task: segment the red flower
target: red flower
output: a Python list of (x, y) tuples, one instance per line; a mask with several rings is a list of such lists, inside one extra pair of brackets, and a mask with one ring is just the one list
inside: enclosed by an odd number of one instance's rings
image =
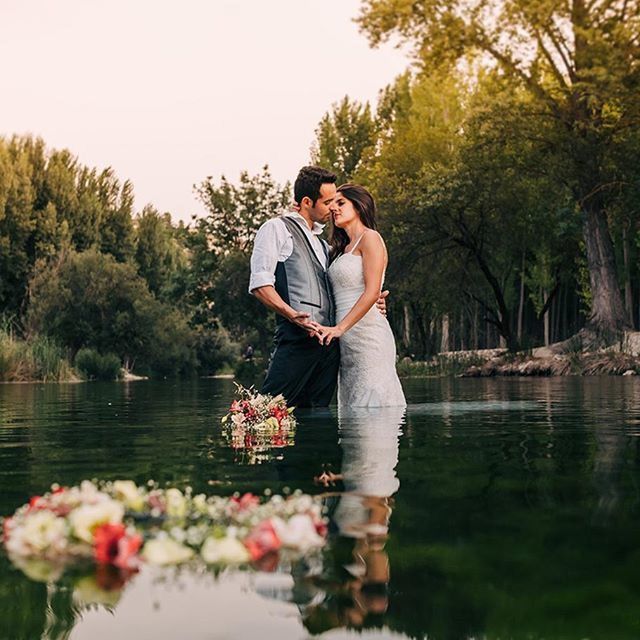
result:
[(29, 501), (28, 511), (41, 510), (48, 508), (43, 501), (42, 496), (32, 496)]
[(270, 414), (278, 420), (278, 423), (281, 423), (283, 419), (288, 416), (288, 409), (276, 406), (271, 408)]
[(266, 520), (253, 529), (244, 541), (244, 544), (250, 555), (252, 561), (257, 562), (266, 555), (277, 551), (281, 548), (281, 543), (270, 520)]
[(328, 533), (328, 527), (325, 521), (321, 520), (315, 520), (314, 523), (314, 527), (319, 536), (326, 537)]
[(278, 433), (273, 435), (271, 439), (271, 442), (272, 446), (277, 447), (281, 447), (285, 446), (286, 442), (284, 435), (281, 430)]
[(123, 524), (107, 524), (109, 523), (98, 526), (94, 533), (94, 553), (96, 561), (100, 564), (113, 564), (122, 568), (126, 568), (135, 565), (135, 561), (136, 555), (142, 543), (142, 538), (139, 534), (131, 535), (127, 535)]
[(260, 501), (259, 497), (249, 492), (243, 494), (240, 498), (232, 497), (232, 500), (237, 506), (240, 511), (253, 507), (258, 505)]

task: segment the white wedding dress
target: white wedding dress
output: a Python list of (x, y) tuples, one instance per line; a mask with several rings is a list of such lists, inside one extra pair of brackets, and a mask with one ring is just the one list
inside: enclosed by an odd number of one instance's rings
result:
[[(340, 337), (340, 364), (338, 388), (338, 404), (342, 407), (367, 407), (406, 406), (406, 401), (396, 370), (396, 350), (394, 336), (387, 320), (374, 305), (363, 318)], [(330, 266), (328, 272), (333, 291), (336, 308), (336, 323), (340, 322), (349, 312), (365, 289), (362, 256), (352, 254), (360, 240), (358, 240), (351, 251), (338, 256)]]

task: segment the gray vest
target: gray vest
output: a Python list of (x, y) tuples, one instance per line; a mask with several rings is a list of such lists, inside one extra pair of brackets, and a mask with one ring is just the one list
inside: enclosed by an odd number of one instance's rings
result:
[[(290, 217), (282, 216), (281, 219), (291, 233), (293, 244), (293, 251), (287, 259), (277, 264), (275, 276), (275, 289), (285, 302), (297, 311), (309, 313), (312, 320), (326, 326), (333, 326), (335, 318), (334, 306), (330, 282), (325, 268), (319, 261), (307, 236), (299, 224)], [(278, 333), (289, 333), (293, 329), (293, 333), (307, 335), (300, 328), (278, 315)], [(328, 251), (326, 243), (322, 242), (323, 248), (328, 259)]]

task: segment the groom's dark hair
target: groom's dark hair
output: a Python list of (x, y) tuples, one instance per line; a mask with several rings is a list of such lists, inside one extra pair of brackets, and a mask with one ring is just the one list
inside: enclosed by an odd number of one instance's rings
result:
[(327, 170), (317, 166), (304, 166), (299, 172), (294, 184), (294, 198), (296, 203), (300, 204), (304, 197), (309, 197), (312, 201), (314, 206), (320, 195), (320, 189), (323, 184), (335, 184), (337, 180), (337, 176), (333, 173)]

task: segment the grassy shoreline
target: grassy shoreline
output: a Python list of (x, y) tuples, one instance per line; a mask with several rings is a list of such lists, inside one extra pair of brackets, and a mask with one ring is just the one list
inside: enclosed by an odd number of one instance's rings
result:
[(69, 360), (63, 348), (46, 336), (37, 336), (31, 340), (26, 340), (18, 337), (9, 326), (0, 327), (0, 382), (77, 382), (82, 380)]

